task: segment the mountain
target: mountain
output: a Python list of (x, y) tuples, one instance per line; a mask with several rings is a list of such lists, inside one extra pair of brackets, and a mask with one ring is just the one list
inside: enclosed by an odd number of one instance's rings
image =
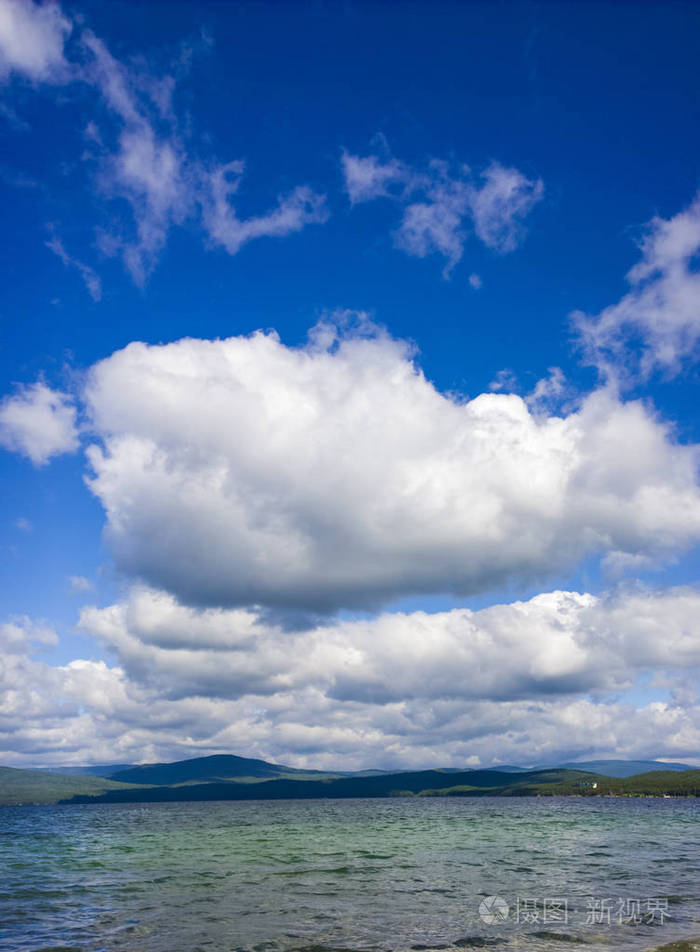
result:
[(680, 763), (667, 763), (658, 761), (598, 760), (583, 762), (572, 762), (561, 764), (561, 767), (570, 769), (588, 771), (608, 777), (625, 778), (652, 771), (682, 771), (697, 770), (696, 766)]
[[(450, 791), (455, 795), (504, 795), (524, 785), (534, 789), (539, 785), (590, 783), (594, 775), (579, 771), (551, 770), (529, 771), (509, 774), (502, 771), (484, 770), (472, 770), (446, 773), (438, 770), (429, 770), (360, 777), (351, 776), (310, 780), (298, 779), (272, 779), (257, 783), (244, 783), (233, 781), (195, 783), (176, 786), (159, 785), (146, 788), (129, 785), (118, 790), (108, 791), (99, 798), (104, 802), (150, 802), (222, 800), (299, 799), (331, 798), (336, 799), (428, 795)], [(77, 797), (71, 802), (88, 802), (88, 798)]]
[(80, 795), (87, 799), (109, 791), (121, 790), (121, 785), (104, 779), (86, 776), (69, 776), (56, 774), (46, 771), (13, 768), (0, 766), (0, 805), (43, 804), (53, 803)]
[(157, 786), (146, 788), (128, 785), (116, 790), (110, 790), (97, 797), (78, 795), (65, 802), (76, 803), (102, 802), (106, 803), (200, 801), (375, 798), (420, 796), (479, 797), (487, 796), (510, 797), (533, 796), (700, 796), (700, 770), (678, 771), (654, 771), (629, 778), (611, 778), (582, 771), (563, 769), (551, 769), (508, 773), (490, 770), (449, 773), (433, 770), (369, 777), (344, 777), (333, 779), (307, 780), (274, 779), (257, 783), (213, 782), (176, 786)]
[[(56, 773), (51, 770), (24, 770), (0, 767), (0, 805), (33, 803), (144, 802), (187, 800), (236, 800), (424, 796), (624, 795), (661, 795), (696, 796), (700, 791), (700, 771), (681, 764), (646, 761), (594, 761), (531, 769), (503, 766), (486, 769), (436, 769), (393, 771), (369, 770), (345, 774), (301, 769), (233, 755), (213, 755), (166, 764), (116, 765), (86, 768), (68, 768), (70, 773)], [(79, 771), (106, 771), (119, 767), (107, 776), (88, 775)]]
[(136, 765), (130, 764), (110, 764), (112, 765), (57, 766), (34, 768), (47, 773), (60, 774), (66, 776), (81, 776), (108, 777), (116, 772), (127, 770)]
[(335, 777), (340, 775), (314, 770), (306, 770), (273, 764), (262, 760), (241, 757), (233, 755), (214, 755), (170, 763), (135, 766), (109, 774), (110, 779), (121, 783), (159, 785), (172, 785), (235, 780), (239, 782), (289, 778), (312, 779)]
[[(327, 772), (318, 770), (294, 768), (257, 759), (228, 755), (214, 755), (169, 763), (134, 765), (99, 774), (121, 783), (167, 786), (196, 783), (229, 781), (248, 782), (277, 779), (302, 780), (336, 779), (343, 777), (357, 778), (394, 776), (416, 771), (371, 769), (353, 772)], [(506, 765), (488, 769), (506, 773), (524, 772), (526, 768)], [(440, 773), (458, 774), (466, 772), (464, 768), (439, 768)]]
[[(250, 782), (274, 779), (319, 779), (323, 778), (392, 776), (416, 771), (401, 769), (368, 769), (350, 772), (303, 769), (232, 755), (215, 755), (184, 760), (173, 763), (135, 764), (123, 764), (37, 768), (42, 771), (65, 775), (103, 777), (124, 783), (159, 785), (228, 781), (233, 780)], [(671, 770), (680, 771), (695, 769), (692, 765), (654, 761), (596, 760), (598, 761), (573, 762), (529, 768), (513, 765), (490, 766), (489, 770), (508, 773), (522, 773), (532, 770), (570, 769), (588, 771), (610, 777), (627, 777), (654, 770)], [(440, 767), (436, 769), (443, 773), (461, 773), (479, 768)]]

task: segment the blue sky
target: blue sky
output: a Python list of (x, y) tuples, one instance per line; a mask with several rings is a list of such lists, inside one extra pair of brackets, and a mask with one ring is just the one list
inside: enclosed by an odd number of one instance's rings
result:
[(605, 755), (700, 760), (700, 640), (697, 344), (700, 334), (697, 4), (529, 3), (173, 3), (55, 4), (0, 0), (0, 185), (5, 209), (0, 477), (3, 495), (3, 690), (7, 699), (0, 758), (10, 764), (120, 762), (230, 751), (319, 766), (527, 763)]

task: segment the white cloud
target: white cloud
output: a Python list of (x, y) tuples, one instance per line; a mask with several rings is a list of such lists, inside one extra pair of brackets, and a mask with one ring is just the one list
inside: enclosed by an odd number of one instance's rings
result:
[(495, 379), (489, 383), (489, 390), (493, 392), (499, 392), (503, 391), (508, 392), (517, 393), (519, 389), (518, 379), (516, 374), (509, 368), (503, 368), (497, 372)]
[(431, 615), (424, 612), (383, 614), (369, 620), (333, 621), (291, 633), (266, 620), (263, 613), (248, 610), (194, 609), (183, 606), (166, 593), (136, 587), (125, 601), (104, 609), (87, 608), (81, 613), (81, 628), (103, 640), (116, 654), (121, 667), (132, 680), (174, 698), (193, 696), (236, 698), (313, 690), (334, 701), (383, 705), (420, 700), (514, 701), (590, 693), (602, 695), (632, 688), (640, 675), (650, 671), (690, 673), (700, 667), (700, 642), (694, 632), (700, 609), (700, 592), (682, 588), (662, 592), (630, 591), (597, 598), (591, 595), (557, 591), (540, 595), (528, 601), (497, 605), (475, 612), (463, 608)]
[(69, 584), (72, 592), (77, 594), (89, 592), (93, 589), (93, 585), (90, 580), (82, 576), (74, 575), (69, 577)]
[(97, 302), (101, 300), (102, 294), (102, 286), (100, 278), (93, 269), (81, 261), (69, 255), (66, 250), (61, 240), (54, 234), (51, 239), (46, 242), (46, 246), (59, 258), (66, 267), (73, 267), (79, 272), (88, 291), (93, 300)]
[(203, 223), (206, 231), (214, 243), (223, 246), (231, 254), (236, 254), (245, 243), (260, 237), (281, 237), (299, 231), (308, 224), (325, 222), (328, 217), (325, 196), (315, 192), (307, 186), (296, 187), (289, 195), (280, 197), (276, 208), (263, 215), (240, 220), (229, 198), (237, 192), (245, 166), (239, 160), (217, 168), (208, 175), (208, 186), (203, 195)]
[[(422, 258), (435, 252), (447, 259), (443, 274), (447, 277), (463, 255), (465, 243), (471, 229), (486, 246), (500, 253), (513, 251), (524, 235), (523, 221), (544, 194), (542, 180), (530, 180), (517, 170), (493, 163), (481, 173), (482, 185), (477, 184), (468, 166), (462, 165), (453, 172), (447, 162), (436, 160), (430, 162), (425, 172), (416, 171), (388, 155), (383, 158), (378, 155), (360, 157), (343, 151), (341, 165), (346, 189), (352, 205), (381, 197), (393, 198), (403, 205), (402, 219), (394, 234), (395, 245), (409, 254)], [(477, 274), (468, 278), (472, 287), (480, 287), (481, 281)]]
[[(424, 190), (424, 200), (414, 201), (405, 206), (401, 222), (395, 233), (395, 245), (410, 254), (422, 258), (433, 252), (441, 254), (447, 261), (443, 274), (447, 276), (462, 256), (466, 234), (462, 227), (463, 219), (469, 207), (470, 187), (464, 179), (451, 177), (446, 163), (434, 161), (430, 165), (430, 175)], [(468, 175), (468, 168), (462, 171)]]
[(37, 650), (48, 647), (53, 647), (59, 642), (55, 631), (44, 623), (37, 623), (25, 615), (0, 624), (0, 648), (3, 655), (15, 655)]
[[(182, 224), (194, 211), (196, 181), (172, 116), (162, 114), (161, 86), (148, 75), (129, 68), (113, 57), (103, 42), (89, 30), (82, 34), (82, 43), (90, 58), (84, 77), (98, 89), (113, 118), (117, 120), (116, 134), (111, 137), (106, 129), (103, 134), (93, 120), (90, 126), (90, 137), (99, 160), (99, 184), (105, 195), (126, 200), (131, 208), (135, 233), (129, 236), (119, 229), (102, 235), (101, 248), (107, 254), (122, 254), (126, 266), (135, 282), (143, 286), (164, 247), (171, 227)], [(162, 131), (156, 132), (156, 123)]]
[(341, 164), (346, 192), (352, 204), (363, 202), (380, 197), (387, 197), (390, 193), (390, 186), (400, 184), (406, 186), (411, 182), (412, 174), (408, 168), (394, 159), (382, 160), (379, 156), (371, 155), (366, 157), (354, 156), (343, 150), (341, 157)]
[[(140, 62), (123, 63), (112, 55), (106, 44), (89, 29), (76, 28), (75, 59), (68, 63), (63, 57), (63, 42), (72, 25), (56, 3), (37, 4), (15, 0), (0, 0), (0, 78), (13, 68), (38, 81), (67, 82), (79, 80), (97, 92), (100, 110), (86, 122), (84, 159), (93, 162), (96, 193), (108, 201), (106, 224), (96, 230), (98, 247), (104, 255), (121, 257), (134, 282), (142, 287), (157, 264), (172, 229), (191, 221), (200, 226), (208, 240), (235, 255), (247, 242), (263, 236), (285, 236), (328, 218), (325, 196), (302, 184), (279, 198), (275, 207), (263, 214), (239, 219), (229, 199), (237, 189), (243, 162), (219, 164), (212, 160), (202, 161), (194, 147), (188, 121), (180, 121), (174, 106), (176, 75), (155, 76)], [(59, 238), (54, 236), (46, 245), (68, 266), (78, 269), (94, 301), (101, 298), (101, 281), (93, 267), (68, 254)], [(114, 202), (125, 202), (130, 215), (117, 207)], [(174, 63), (174, 75), (183, 70), (184, 63)]]
[(24, 454), (36, 465), (44, 465), (54, 456), (77, 451), (79, 444), (78, 433), (76, 427), (76, 409), (70, 396), (59, 391), (53, 391), (40, 381), (32, 385), (18, 389), (15, 395), (5, 397), (0, 404), (0, 445), (9, 450)]
[(33, 525), (31, 521), (25, 517), (21, 515), (15, 522), (15, 527), (20, 531), (28, 533), (33, 531)]
[(486, 246), (500, 253), (504, 253), (514, 250), (520, 242), (523, 232), (522, 221), (543, 196), (544, 188), (542, 180), (530, 180), (516, 169), (503, 167), (498, 163), (492, 163), (481, 175), (484, 182), (481, 188), (472, 189), (470, 195), (470, 206), (476, 234)]
[(239, 219), (229, 198), (238, 190), (244, 166), (242, 160), (208, 167), (195, 155), (173, 109), (174, 76), (166, 76), (161, 79), (126, 66), (112, 56), (104, 43), (88, 30), (83, 35), (83, 44), (93, 58), (87, 77), (99, 90), (117, 123), (116, 142), (109, 146), (109, 130), (101, 131), (93, 121), (89, 127), (89, 137), (99, 161), (99, 183), (106, 197), (126, 199), (133, 215), (135, 234), (130, 236), (116, 226), (101, 233), (100, 250), (109, 255), (120, 254), (135, 283), (143, 285), (159, 259), (173, 227), (197, 220), (213, 244), (223, 246), (229, 254), (236, 254), (248, 241), (267, 236), (285, 236), (301, 230), (308, 224), (324, 222), (328, 216), (324, 196), (303, 185), (280, 197), (276, 207), (262, 215)]
[(470, 286), (476, 290), (481, 288), (483, 283), (481, 278), (477, 273), (472, 273), (469, 277), (469, 282)]
[(600, 370), (603, 375), (617, 381), (628, 382), (648, 378), (656, 370), (670, 376), (678, 373), (686, 359), (696, 355), (700, 336), (700, 274), (697, 269), (700, 250), (700, 194), (686, 209), (669, 219), (655, 217), (648, 225), (641, 243), (642, 258), (626, 275), (632, 289), (617, 303), (592, 316), (577, 312), (572, 316), (586, 359)]
[[(499, 605), (477, 612), (462, 610), (436, 614), (384, 615), (372, 620), (334, 622), (293, 633), (282, 631), (254, 612), (239, 610), (192, 610), (164, 593), (138, 588), (114, 606), (84, 610), (80, 627), (102, 639), (118, 655), (119, 667), (82, 659), (56, 667), (34, 660), (31, 653), (54, 639), (26, 618), (0, 628), (6, 659), (0, 675), (0, 760), (20, 766), (45, 762), (116, 762), (171, 759), (217, 752), (235, 752), (305, 766), (345, 768), (488, 765), (497, 762), (538, 763), (597, 756), (694, 758), (700, 741), (700, 708), (697, 695), (698, 644), (694, 634), (700, 595), (691, 589), (623, 593), (602, 597), (555, 591), (522, 603)], [(660, 672), (669, 699), (637, 707), (626, 694), (640, 674), (651, 668)]]
[(576, 395), (574, 389), (567, 381), (563, 371), (558, 367), (550, 367), (547, 377), (539, 379), (531, 393), (526, 396), (525, 401), (532, 411), (545, 410), (550, 412), (554, 408), (559, 407), (566, 398), (573, 399)]
[(512, 581), (524, 585), (566, 569), (587, 554), (615, 552), (660, 556), (696, 542), (700, 536), (700, 495), (696, 475), (698, 448), (674, 444), (666, 427), (640, 402), (624, 403), (606, 390), (592, 394), (565, 417), (531, 412), (520, 396), (491, 393), (467, 400), (438, 393), (411, 360), (405, 344), (379, 331), (341, 334), (325, 323), (306, 348), (288, 348), (272, 333), (214, 341), (188, 339), (158, 347), (134, 343), (91, 368), (85, 398), (100, 445), (90, 447), (91, 487), (108, 513), (107, 535), (119, 569), (192, 603), (215, 605), (260, 604), (325, 611), (341, 607), (372, 607), (402, 595), (433, 592), (469, 595)]
[(69, 73), (69, 68), (64, 56), (64, 44), (73, 27), (70, 20), (62, 14), (59, 4), (51, 2), (36, 3), (31, 0), (0, 0), (0, 79), (16, 73), (34, 81), (53, 82), (63, 81)]

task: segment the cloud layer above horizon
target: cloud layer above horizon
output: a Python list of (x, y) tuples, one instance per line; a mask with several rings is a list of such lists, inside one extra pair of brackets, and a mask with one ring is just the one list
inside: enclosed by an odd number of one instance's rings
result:
[[(236, 750), (306, 766), (359, 769), (372, 762), (404, 767), (484, 765), (507, 762), (550, 762), (576, 756), (655, 757), (662, 742), (666, 756), (693, 758), (700, 728), (697, 681), (700, 652), (693, 628), (700, 604), (694, 589), (676, 589), (660, 594), (636, 589), (605, 598), (555, 591), (521, 602), (470, 612), (387, 614), (365, 621), (335, 622), (291, 634), (249, 610), (187, 609), (166, 593), (136, 587), (124, 601), (107, 608), (84, 608), (79, 626), (108, 645), (118, 664), (80, 660), (56, 668), (31, 658), (32, 652), (56, 640), (54, 633), (21, 618), (0, 628), (5, 658), (3, 732), (12, 736), (13, 748), (0, 754), (19, 766), (49, 752), (53, 762), (127, 762)], [(669, 699), (638, 705), (625, 700), (624, 690), (651, 676)]]

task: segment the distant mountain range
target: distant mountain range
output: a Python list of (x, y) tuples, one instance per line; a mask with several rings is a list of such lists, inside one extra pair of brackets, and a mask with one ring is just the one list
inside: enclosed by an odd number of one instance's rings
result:
[[(169, 763), (142, 764), (120, 764), (89, 766), (58, 766), (38, 769), (47, 772), (71, 776), (80, 775), (109, 778), (120, 782), (144, 784), (176, 784), (180, 783), (227, 780), (250, 781), (268, 779), (303, 779), (335, 778), (344, 776), (361, 777), (392, 775), (414, 771), (370, 769), (359, 771), (326, 771), (296, 768), (234, 755), (213, 755)], [(655, 761), (602, 760), (542, 765), (531, 768), (513, 765), (491, 766), (489, 770), (510, 773), (522, 773), (532, 770), (544, 771), (564, 768), (592, 772), (605, 776), (623, 778), (646, 772), (658, 770), (684, 771), (699, 769), (690, 764)], [(432, 768), (444, 773), (460, 773), (473, 768)]]
[(625, 778), (651, 771), (683, 771), (699, 769), (691, 765), (680, 763), (653, 761), (596, 760), (598, 761), (570, 762), (558, 765), (565, 768), (588, 771), (610, 777)]
[(128, 769), (134, 766), (133, 764), (113, 764), (109, 765), (88, 765), (82, 766), (62, 765), (46, 767), (33, 768), (45, 773), (60, 774), (66, 776), (82, 776), (107, 777), (116, 772)]
[(109, 779), (123, 783), (167, 785), (209, 781), (227, 781), (231, 780), (252, 782), (274, 779), (314, 779), (340, 776), (317, 770), (305, 770), (274, 764), (261, 760), (240, 757), (233, 755), (216, 755), (163, 764), (141, 765), (119, 770), (109, 775)]
[(678, 762), (602, 760), (530, 769), (514, 766), (501, 766), (482, 770), (449, 768), (414, 771), (389, 771), (371, 770), (347, 773), (306, 770), (233, 755), (215, 755), (170, 763), (138, 765), (104, 765), (95, 767), (33, 770), (0, 767), (0, 805), (25, 804), (112, 802), (158, 802), (178, 800), (230, 800), (415, 796), (632, 795), (696, 796), (700, 794), (700, 770)]

